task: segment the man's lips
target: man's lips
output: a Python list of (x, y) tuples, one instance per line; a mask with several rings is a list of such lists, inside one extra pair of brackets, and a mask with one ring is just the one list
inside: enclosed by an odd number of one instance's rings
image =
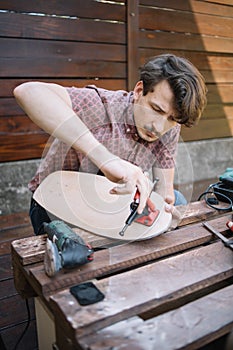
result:
[(157, 134), (157, 133), (147, 130), (145, 130), (146, 135), (151, 138), (155, 138), (159, 137)]

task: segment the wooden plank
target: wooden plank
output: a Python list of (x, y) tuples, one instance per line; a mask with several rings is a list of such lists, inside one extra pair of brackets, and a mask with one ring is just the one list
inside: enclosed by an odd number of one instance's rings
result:
[[(205, 201), (201, 199), (201, 201), (192, 202), (187, 205), (177, 207), (181, 214), (182, 218), (181, 222), (179, 224), (179, 228), (187, 225), (199, 222), (204, 220), (208, 220), (213, 219), (213, 223), (215, 224), (216, 220), (213, 218), (218, 217), (220, 221), (221, 221), (220, 217), (221, 213), (210, 207), (206, 205)], [(224, 217), (226, 216), (222, 213)], [(220, 204), (223, 205), (223, 203)], [(224, 218), (223, 221), (224, 223)]]
[[(14, 348), (19, 337), (23, 332), (26, 326), (26, 322), (22, 323), (11, 327), (4, 328), (6, 329), (1, 330), (1, 335), (5, 345), (7, 349), (14, 349)], [(36, 320), (34, 319), (35, 320), (31, 320), (29, 327), (22, 340), (17, 348), (17, 350), (21, 350), (30, 349), (37, 350), (38, 348), (36, 329)]]
[[(188, 51), (184, 49), (179, 48), (178, 50), (170, 49), (169, 48), (169, 52), (176, 54), (176, 55), (185, 57), (191, 61), (197, 68), (203, 71), (209, 71), (207, 70), (214, 71), (216, 70), (222, 72), (226, 71), (229, 75), (233, 68), (233, 59), (232, 55), (228, 55), (219, 53), (215, 53), (206, 51), (199, 52), (195, 51)], [(144, 61), (150, 57), (163, 53), (167, 53), (167, 49), (147, 48), (140, 48), (140, 64), (143, 64)]]
[[(75, 86), (79, 87), (83, 87), (87, 85), (97, 85), (97, 86), (112, 90), (126, 90), (126, 83), (124, 79), (109, 79), (107, 78), (103, 79), (99, 78), (89, 79), (74, 79), (70, 78), (64, 79), (65, 78), (58, 79), (54, 78), (48, 78), (44, 79), (40, 79), (40, 81), (59, 84), (65, 87)], [(12, 97), (13, 89), (17, 86), (25, 82), (30, 81), (36, 81), (39, 79), (31, 78), (18, 79), (10, 78), (2, 78), (0, 81), (0, 97)], [(8, 109), (8, 105), (6, 105), (6, 109)]]
[(203, 0), (208, 2), (211, 1), (213, 3), (221, 4), (228, 5), (232, 5), (232, 1), (230, 0)]
[(7, 255), (1, 255), (0, 258), (1, 269), (0, 272), (0, 280), (1, 282), (8, 279), (13, 277), (13, 274), (11, 262), (11, 258), (10, 254), (5, 254)]
[(1, 283), (0, 294), (0, 300), (4, 299), (6, 297), (11, 297), (17, 294), (17, 290), (16, 292), (14, 285), (14, 282), (12, 278), (8, 278), (10, 279), (2, 280), (0, 283)]
[(11, 98), (1, 98), (0, 101), (0, 116), (4, 116), (19, 115), (25, 115), (25, 113), (19, 106), (16, 101), (13, 97), (9, 97)]
[[(113, 323), (144, 312), (153, 309), (153, 314), (157, 315), (163, 312), (180, 305), (188, 300), (195, 299), (198, 292), (203, 291), (228, 278), (233, 276), (232, 251), (219, 242), (183, 253), (160, 261), (101, 280), (95, 281), (95, 285), (104, 293), (105, 297), (103, 301), (84, 307), (80, 306), (70, 293), (69, 289), (53, 294), (50, 298), (50, 303), (55, 316), (60, 324), (65, 325), (71, 339), (90, 334)], [(70, 327), (64, 324), (68, 321)], [(138, 283), (143, 279), (143, 284)], [(150, 283), (154, 280), (157, 283)]]
[(22, 160), (39, 158), (47, 151), (47, 147), (49, 147), (48, 140), (48, 135), (44, 133), (45, 134), (35, 134), (31, 134), (17, 135), (12, 135), (9, 139), (9, 135), (5, 136), (6, 135), (0, 135), (0, 162), (10, 161), (17, 160)]
[(205, 14), (188, 12), (174, 11), (169, 11), (169, 22), (168, 19), (168, 11), (163, 9), (155, 8), (151, 8), (141, 7), (139, 13), (139, 27), (144, 29), (151, 30), (157, 30), (164, 31), (185, 33), (200, 34), (219, 36), (233, 38), (232, 27), (233, 29), (233, 18), (229, 17), (222, 17), (214, 15)]
[(117, 44), (126, 44), (125, 33), (125, 24), (120, 22), (102, 21), (96, 21), (85, 19), (79, 19), (75, 20), (71, 18), (52, 17), (44, 16), (32, 16), (24, 14), (0, 12), (0, 28), (1, 36), (21, 38), (66, 40), (90, 42), (95, 42)]
[(223, 119), (227, 120), (231, 120), (233, 115), (233, 106), (229, 105), (219, 104), (208, 104), (206, 108), (203, 113), (203, 119), (217, 119), (221, 120)]
[(13, 241), (11, 245), (12, 249), (12, 258), (20, 265), (24, 266), (39, 262), (43, 262), (45, 249), (46, 239), (46, 235), (41, 235), (37, 236), (33, 235), (29, 238), (23, 239)]
[(3, 231), (6, 230), (18, 227), (21, 227), (29, 224), (30, 220), (27, 212), (17, 212), (19, 213), (9, 214), (1, 216), (0, 225), (0, 239), (1, 241)]
[(120, 1), (118, 0), (119, 4), (116, 1), (108, 3), (99, 1), (89, 0), (68, 0), (64, 3), (65, 2), (58, 2), (55, 0), (50, 0), (48, 3), (42, 0), (38, 0), (35, 2), (29, 2), (26, 0), (21, 0), (20, 3), (16, 1), (1, 1), (1, 9), (14, 11), (24, 13), (24, 12), (65, 16), (77, 17), (94, 18), (106, 20), (112, 20), (125, 21), (125, 6), (121, 6), (125, 2), (124, 0)]
[[(30, 237), (32, 234), (32, 230), (31, 228), (27, 228), (23, 230), (17, 230), (15, 237), (11, 240), (20, 239), (23, 237)], [(11, 241), (10, 240), (8, 241), (2, 241), (0, 244), (0, 254), (9, 254), (11, 253), (11, 249), (10, 245)], [(22, 236), (21, 234), (22, 232)]]
[(29, 283), (27, 277), (28, 277), (28, 273), (27, 269), (21, 269), (21, 266), (20, 266), (18, 261), (16, 261), (15, 257), (12, 253), (12, 266), (14, 273), (14, 281), (15, 287), (20, 296), (24, 299), (27, 299), (32, 298), (37, 296), (37, 295), (32, 287)]
[[(45, 240), (45, 234), (40, 236), (34, 236), (30, 237), (30, 242), (32, 243), (28, 244), (28, 239), (23, 239), (17, 240), (12, 243), (13, 251), (14, 255), (16, 255), (16, 260), (19, 259), (19, 263), (24, 266), (28, 265), (32, 263), (37, 263), (43, 261)], [(195, 202), (192, 202), (187, 205), (183, 206), (179, 206), (179, 210), (181, 214), (182, 219), (178, 227), (180, 227), (200, 221), (210, 219), (215, 217), (219, 217), (220, 213), (213, 209), (207, 206), (204, 201), (199, 201)], [(106, 239), (99, 236), (94, 235), (87, 231), (75, 227), (76, 232), (86, 241), (90, 243), (94, 247), (98, 247), (105, 246), (106, 244)], [(108, 241), (113, 242), (113, 240), (107, 240)]]
[(136, 316), (105, 328), (89, 336), (76, 340), (82, 349), (97, 350), (109, 350), (113, 348), (116, 350), (137, 349), (139, 346), (141, 350), (155, 349), (156, 348), (165, 350), (174, 350), (174, 343), (176, 349), (199, 349), (203, 346), (231, 331), (233, 324), (233, 306), (226, 301), (231, 299), (233, 295), (233, 285), (220, 290), (198, 299), (179, 308), (145, 321)]
[[(12, 133), (12, 135), (16, 134), (26, 134), (33, 133), (44, 134), (45, 132), (43, 131), (26, 116), (15, 116), (13, 117), (9, 116), (7, 117), (0, 117), (0, 126), (1, 134), (8, 134), (10, 138)], [(0, 114), (4, 112), (0, 109)]]
[(66, 336), (63, 330), (63, 328), (58, 325), (57, 324), (55, 329), (56, 333), (56, 345), (59, 344), (59, 346), (61, 349), (72, 350), (80, 350), (80, 346), (79, 345), (77, 349), (77, 346), (74, 344), (73, 344), (71, 340), (67, 337)]
[[(1, 301), (1, 307), (0, 305), (1, 311), (0, 328), (3, 328), (7, 326), (12, 325), (12, 321), (13, 321), (13, 325), (14, 325), (20, 322), (28, 320), (27, 319), (27, 312), (25, 302), (19, 295), (18, 295), (3, 299)], [(32, 298), (30, 301), (29, 299), (30, 308), (33, 312), (32, 315), (32, 319), (35, 318), (33, 303), (34, 305), (34, 302)], [(11, 309), (10, 310), (8, 306), (9, 304), (11, 305)], [(12, 314), (14, 314), (14, 318), (12, 319)]]
[(0, 46), (4, 47), (1, 53), (1, 57), (10, 58), (10, 57), (25, 58), (34, 58), (43, 57), (47, 59), (67, 58), (72, 59), (86, 60), (101, 61), (99, 60), (106, 61), (122, 62), (126, 61), (125, 45), (119, 45), (99, 43), (91, 43), (56, 40), (37, 40), (18, 38), (0, 38)]
[(174, 50), (182, 50), (202, 52), (233, 53), (233, 42), (232, 38), (213, 36), (202, 36), (182, 33), (172, 32), (152, 31), (147, 30), (145, 31), (139, 31), (139, 46), (142, 48), (155, 48), (166, 49), (167, 51)]
[(202, 73), (205, 78), (206, 82), (211, 83), (229, 83), (231, 84), (233, 80), (233, 73), (232, 71), (222, 70), (213, 70), (209, 71), (203, 71)]
[(138, 51), (138, 14), (139, 0), (127, 1), (127, 82), (128, 90), (132, 90), (139, 78), (138, 69), (139, 62)]
[(233, 90), (233, 78), (232, 80), (232, 84), (218, 84), (210, 85), (210, 84), (207, 86), (208, 90), (208, 101), (209, 105), (211, 103), (230, 103), (232, 102)]
[(11, 253), (11, 249), (10, 244), (13, 240), (21, 239), (25, 237), (30, 237), (33, 233), (33, 229), (31, 225), (27, 225), (27, 226), (11, 229), (6, 230), (1, 232), (0, 251), (0, 255), (6, 254), (10, 254)]
[(233, 118), (231, 119), (201, 119), (198, 124), (195, 128), (190, 128), (184, 127), (182, 126), (181, 136), (184, 142), (185, 141), (190, 141), (207, 139), (211, 139), (225, 137), (229, 137), (233, 136)]
[[(196, 226), (185, 227), (179, 230), (168, 232), (162, 235), (149, 240), (120, 245), (101, 251), (95, 252), (95, 258), (93, 263), (82, 266), (78, 269), (79, 273), (75, 270), (65, 273), (61, 271), (52, 279), (45, 275), (43, 266), (30, 267), (30, 283), (32, 283), (38, 295), (47, 295), (66, 287), (94, 278), (103, 276), (117, 271), (121, 271), (133, 266), (137, 266), (143, 263), (151, 261), (193, 247), (197, 246), (209, 241), (212, 236), (203, 228), (201, 224), (196, 224)], [(214, 224), (219, 228), (225, 227), (226, 217), (219, 219)], [(17, 247), (17, 242), (13, 242), (14, 251), (17, 251), (16, 260), (21, 256), (20, 247)], [(35, 258), (31, 248), (31, 252), (26, 259)]]
[(146, 6), (150, 6), (170, 9), (186, 11), (195, 13), (196, 12), (200, 13), (213, 14), (220, 16), (232, 17), (233, 15), (233, 8), (229, 6), (223, 6), (228, 4), (231, 5), (233, 5), (232, 4), (231, 0), (226, 0), (226, 2), (222, 1), (218, 1), (216, 0), (216, 4), (212, 1), (201, 1), (191, 0), (187, 1), (179, 0), (174, 1), (166, 0), (140, 0), (140, 5)]
[[(34, 62), (30, 57), (22, 59), (14, 58), (0, 58), (1, 71), (0, 72), (0, 77), (24, 77), (28, 78), (30, 77), (38, 79), (42, 77), (71, 77), (71, 78), (78, 77), (97, 78), (119, 78), (121, 79), (126, 77), (126, 63), (99, 61), (94, 62), (90, 60), (84, 60), (64, 58), (50, 59), (40, 57)], [(30, 65), (30, 70), (27, 69)]]

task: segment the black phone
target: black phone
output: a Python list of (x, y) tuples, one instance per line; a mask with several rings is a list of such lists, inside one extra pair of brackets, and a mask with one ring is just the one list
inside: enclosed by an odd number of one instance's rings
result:
[(103, 300), (105, 296), (92, 282), (86, 282), (71, 287), (70, 289), (70, 293), (74, 296), (79, 303), (79, 304), (83, 306), (85, 305), (89, 305)]

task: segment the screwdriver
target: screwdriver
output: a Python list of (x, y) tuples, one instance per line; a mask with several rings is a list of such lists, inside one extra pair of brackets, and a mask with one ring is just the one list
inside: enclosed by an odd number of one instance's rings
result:
[[(140, 193), (137, 188), (134, 198), (134, 200), (130, 205), (131, 212), (127, 219), (123, 228), (119, 233), (120, 236), (124, 236), (124, 234), (126, 230), (132, 223), (134, 221), (138, 214), (137, 211), (140, 200)], [(150, 194), (151, 194), (155, 186), (159, 180), (160, 179), (156, 177), (153, 183)]]
[(127, 219), (123, 228), (119, 233), (120, 236), (124, 236), (124, 234), (129, 225), (133, 222), (137, 215), (137, 209), (139, 204), (140, 198), (140, 194), (137, 188), (133, 201), (130, 205), (131, 212)]

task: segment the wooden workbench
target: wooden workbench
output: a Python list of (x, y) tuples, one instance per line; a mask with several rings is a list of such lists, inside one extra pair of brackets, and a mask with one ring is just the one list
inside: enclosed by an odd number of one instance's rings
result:
[[(68, 271), (61, 270), (55, 277), (49, 278), (44, 271), (43, 261), (46, 236), (38, 236), (17, 240), (12, 243), (12, 258), (16, 288), (23, 298), (36, 297), (36, 305), (40, 332), (38, 340), (47, 338), (43, 333), (41, 323), (45, 322), (46, 317), (50, 320), (55, 333), (52, 341), (57, 349), (86, 349), (90, 350), (105, 349), (139, 349), (152, 350), (197, 349), (230, 332), (233, 327), (233, 287), (232, 283), (233, 271), (233, 252), (203, 227), (202, 222), (208, 220), (211, 225), (222, 233), (228, 235), (229, 231), (226, 227), (227, 220), (232, 219), (232, 213), (224, 213), (208, 208), (202, 200), (180, 208), (183, 214), (183, 218), (179, 228), (149, 240), (125, 244), (95, 236), (90, 233), (77, 229), (78, 233), (95, 248), (94, 260), (84, 266)], [(106, 295), (103, 301), (87, 306), (80, 306), (69, 291), (69, 287), (90, 279)], [(44, 350), (51, 348), (51, 344), (39, 345)]]

